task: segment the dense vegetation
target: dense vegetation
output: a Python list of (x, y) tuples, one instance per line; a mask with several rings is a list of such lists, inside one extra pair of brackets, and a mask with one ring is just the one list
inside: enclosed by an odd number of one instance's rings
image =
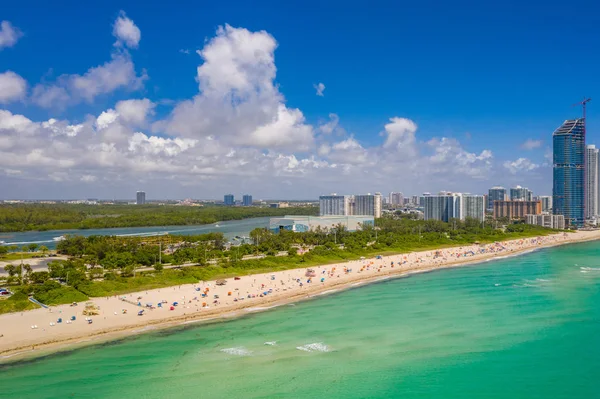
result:
[[(0, 302), (0, 312), (25, 309), (31, 306), (26, 301), (27, 294), (32, 294), (43, 303), (54, 304), (83, 300), (90, 296), (105, 296), (219, 278), (304, 267), (356, 259), (362, 256), (398, 253), (469, 244), (476, 242), (485, 243), (503, 240), (551, 234), (553, 230), (524, 224), (510, 225), (503, 229), (484, 226), (475, 220), (444, 222), (388, 218), (377, 219), (377, 228), (368, 227), (358, 232), (348, 232), (342, 226), (329, 230), (318, 230), (302, 233), (285, 231), (275, 234), (266, 229), (255, 229), (250, 233), (251, 243), (228, 247), (222, 233), (213, 233), (195, 236), (168, 236), (155, 238), (94, 236), (89, 237), (71, 236), (57, 244), (57, 252), (70, 256), (69, 260), (50, 263), (48, 272), (32, 272), (26, 264), (23, 271), (19, 266), (7, 266), (8, 283), (17, 285), (18, 298)], [(177, 265), (188, 264), (180, 268), (164, 268), (164, 265)], [(300, 255), (306, 248), (311, 250)]]
[(39, 230), (80, 229), (127, 227), (212, 224), (219, 221), (236, 220), (255, 217), (294, 215), (318, 215), (318, 207), (267, 208), (263, 207), (229, 207), (210, 205), (200, 207), (192, 206), (157, 205), (111, 205), (55, 204), (5, 204), (0, 206), (0, 232)]

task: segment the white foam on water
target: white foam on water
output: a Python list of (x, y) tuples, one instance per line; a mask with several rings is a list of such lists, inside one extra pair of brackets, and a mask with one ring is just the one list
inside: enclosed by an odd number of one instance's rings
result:
[(296, 347), (296, 349), (307, 352), (329, 352), (330, 350), (329, 346), (328, 346), (323, 343), (310, 343), (312, 344), (308, 344), (301, 346)]
[(254, 312), (263, 311), (275, 308), (279, 306), (280, 305), (272, 305), (274, 306), (260, 307), (253, 307), (245, 309), (246, 312)]
[(497, 283), (493, 285), (497, 287), (502, 285), (498, 283)]
[(278, 341), (268, 341), (263, 343), (265, 344), (263, 345), (276, 346), (277, 342)]
[(585, 267), (581, 267), (579, 268), (583, 271), (600, 271), (600, 268)]
[(362, 284), (364, 283), (360, 281), (352, 284), (350, 285), (352, 286), (357, 286)]
[(333, 293), (339, 291), (338, 289), (334, 289), (330, 290), (327, 290), (323, 292), (317, 294), (314, 296), (319, 296), (328, 294)]
[[(539, 248), (535, 248), (533, 249), (527, 250), (520, 252), (516, 253), (512, 253), (500, 256), (495, 256), (491, 258), (485, 259), (485, 262), (488, 262), (497, 260), (501, 260), (514, 257), (519, 256), (526, 254), (532, 253), (539, 250)], [(474, 263), (479, 263), (479, 261), (474, 261)]]
[(252, 354), (252, 351), (250, 351), (243, 347), (231, 347), (233, 348), (229, 348), (221, 349), (221, 352), (231, 355), (242, 356), (248, 356)]

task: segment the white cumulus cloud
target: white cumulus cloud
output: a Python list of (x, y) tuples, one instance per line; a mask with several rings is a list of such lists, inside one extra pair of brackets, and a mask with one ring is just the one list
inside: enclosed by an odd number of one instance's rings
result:
[(83, 101), (92, 102), (97, 96), (110, 93), (118, 89), (136, 90), (142, 88), (146, 75), (137, 76), (133, 63), (128, 55), (120, 54), (114, 54), (111, 60), (99, 66), (90, 68), (84, 75), (62, 75), (52, 84), (39, 84), (34, 87), (32, 97), (33, 101), (38, 105), (45, 108), (57, 108), (71, 104), (75, 104)]
[(0, 103), (6, 103), (11, 102), (17, 100), (23, 100), (26, 96), (27, 88), (27, 84), (26, 80), (19, 75), (11, 71), (6, 71), (8, 72), (0, 73)]
[(543, 141), (541, 140), (528, 139), (526, 141), (521, 144), (520, 148), (526, 150), (531, 150), (542, 147)]
[(216, 136), (224, 143), (231, 145), (241, 145), (258, 148), (271, 149), (281, 148), (305, 150), (313, 146), (314, 134), (312, 126), (306, 124), (304, 116), (299, 109), (289, 108), (285, 105), (283, 96), (275, 83), (276, 70), (274, 53), (277, 46), (275, 39), (265, 31), (252, 32), (243, 28), (235, 28), (227, 25), (218, 28), (216, 36), (207, 42), (203, 49), (196, 51), (203, 61), (197, 70), (197, 79), (200, 91), (193, 99), (180, 102), (174, 109), (168, 119), (155, 125), (154, 130), (164, 130), (170, 135), (182, 136), (195, 139)]
[[(91, 103), (99, 96), (112, 93), (120, 89), (130, 91), (141, 89), (147, 76), (144, 70), (138, 77), (134, 64), (128, 51), (116, 49), (111, 55), (111, 59), (103, 64), (90, 68), (83, 74), (62, 74), (53, 82), (38, 83), (33, 89), (31, 99), (36, 104), (44, 108), (51, 108), (60, 109), (83, 102)], [(122, 12), (114, 24), (113, 31), (119, 45), (136, 48), (140, 38), (140, 30)]]
[(316, 95), (319, 96), (323, 97), (324, 95), (325, 85), (322, 83), (317, 83), (319, 84), (314, 84), (313, 87), (314, 87), (316, 91)]
[(5, 20), (0, 23), (0, 50), (14, 46), (17, 42), (23, 35), (23, 34), (19, 29), (15, 27), (8, 21)]
[(139, 42), (141, 38), (141, 31), (135, 24), (132, 20), (127, 17), (124, 11), (121, 11), (115, 22), (113, 26), (113, 34), (117, 39), (114, 45), (118, 47), (125, 46), (134, 49), (138, 47)]
[(118, 114), (123, 121), (138, 126), (145, 125), (147, 117), (153, 114), (156, 105), (148, 99), (130, 99), (132, 100), (119, 101), (115, 107)]
[(519, 158), (514, 161), (505, 161), (503, 164), (504, 168), (506, 168), (512, 175), (522, 172), (529, 172), (539, 168), (539, 165), (534, 163), (527, 158)]

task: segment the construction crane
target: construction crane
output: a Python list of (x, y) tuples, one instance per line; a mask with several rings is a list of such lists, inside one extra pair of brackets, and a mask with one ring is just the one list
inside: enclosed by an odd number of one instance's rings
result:
[(573, 104), (573, 106), (577, 106), (581, 105), (583, 109), (583, 118), (585, 121), (586, 115), (586, 107), (587, 103), (591, 101), (591, 98), (585, 98), (584, 96), (584, 99), (582, 101), (575, 104)]
[(584, 134), (585, 136), (586, 130), (586, 107), (587, 103), (591, 101), (591, 98), (588, 98), (584, 97), (584, 98), (581, 102), (574, 104), (573, 105), (573, 106), (577, 106), (581, 105), (583, 109), (583, 118)]

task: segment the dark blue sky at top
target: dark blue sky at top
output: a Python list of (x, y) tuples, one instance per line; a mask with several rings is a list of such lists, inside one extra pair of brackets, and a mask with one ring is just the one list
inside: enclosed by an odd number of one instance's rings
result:
[[(138, 73), (144, 68), (149, 76), (143, 91), (124, 96), (122, 92), (100, 97), (92, 104), (79, 105), (64, 111), (58, 116), (77, 120), (87, 113), (95, 114), (114, 106), (115, 99), (147, 97), (154, 101), (187, 99), (197, 94), (196, 69), (201, 60), (195, 52), (224, 24), (269, 32), (279, 43), (276, 53), (277, 82), (289, 106), (300, 108), (311, 124), (326, 119), (329, 113), (337, 113), (345, 129), (367, 145), (381, 143), (380, 133), (390, 117), (397, 116), (413, 119), (419, 126), (419, 141), (442, 135), (460, 139), (466, 149), (476, 152), (488, 147), (501, 157), (526, 156), (541, 164), (545, 148), (551, 144), (551, 133), (565, 119), (578, 116), (581, 110), (571, 105), (586, 96), (594, 98), (589, 107), (588, 142), (600, 142), (600, 2), (514, 1), (488, 2), (377, 1), (365, 2), (343, 1), (245, 1), (241, 2), (175, 1), (104, 1), (100, 2), (72, 1), (52, 2), (22, 1), (2, 4), (0, 19), (9, 20), (26, 34), (17, 45), (0, 52), (0, 69), (16, 71), (32, 85), (68, 73), (79, 73), (108, 61), (114, 40), (110, 27), (121, 9), (141, 28), (142, 40), (132, 55)], [(15, 103), (10, 109), (37, 120), (57, 116), (56, 112)], [(544, 146), (535, 153), (517, 148), (527, 138), (544, 140)], [(326, 84), (325, 97), (316, 97), (313, 83)], [(171, 107), (162, 104), (158, 116), (167, 114)], [(180, 53), (179, 49), (190, 49), (190, 55)]]

